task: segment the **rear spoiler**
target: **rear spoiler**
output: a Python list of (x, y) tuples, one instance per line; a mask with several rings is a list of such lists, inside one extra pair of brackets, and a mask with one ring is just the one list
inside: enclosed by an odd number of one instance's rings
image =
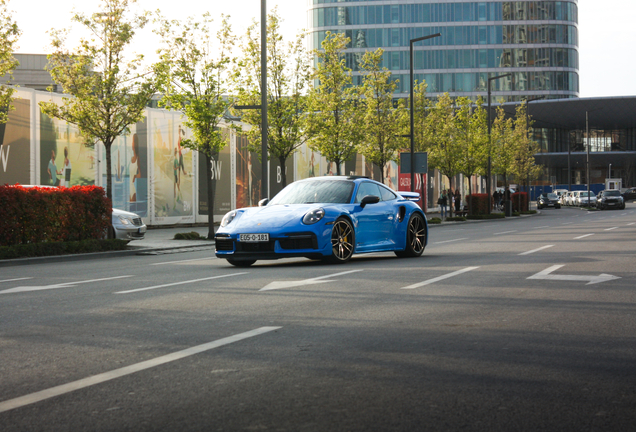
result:
[(407, 192), (399, 191), (398, 193), (405, 199), (411, 201), (419, 201), (420, 197), (420, 194), (416, 192)]

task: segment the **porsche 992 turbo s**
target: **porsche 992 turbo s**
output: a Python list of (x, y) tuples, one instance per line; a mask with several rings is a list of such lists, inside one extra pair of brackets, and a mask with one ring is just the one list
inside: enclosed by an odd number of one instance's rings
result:
[(215, 237), (217, 257), (226, 259), (231, 264), (237, 266), (249, 266), (258, 260), (268, 260), (293, 257), (320, 259), (333, 263), (344, 263), (350, 260), (353, 254), (387, 251), (392, 251), (399, 257), (420, 257), (427, 245), (428, 227), (425, 215), (421, 209), (413, 200), (419, 199), (419, 194), (408, 192), (396, 192), (376, 181), (359, 177), (329, 176), (312, 178), (294, 182), (287, 186), (270, 201), (263, 199), (258, 206), (233, 210), (224, 216)]

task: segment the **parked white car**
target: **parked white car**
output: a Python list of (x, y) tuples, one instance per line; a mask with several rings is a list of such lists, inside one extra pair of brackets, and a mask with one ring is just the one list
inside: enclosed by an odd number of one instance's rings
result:
[(566, 189), (556, 189), (552, 192), (555, 193), (557, 195), (559, 203), (562, 205), (565, 205), (565, 198), (568, 192)]

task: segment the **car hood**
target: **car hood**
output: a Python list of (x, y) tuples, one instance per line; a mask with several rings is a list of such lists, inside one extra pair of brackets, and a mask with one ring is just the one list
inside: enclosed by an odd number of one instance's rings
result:
[(140, 218), (140, 216), (135, 213), (130, 212), (117, 209), (113, 208), (112, 211), (112, 216), (115, 217), (122, 216), (130, 218)]
[(318, 204), (294, 204), (292, 205), (270, 205), (262, 207), (246, 208), (237, 210), (240, 215), (230, 224), (221, 230), (232, 232), (253, 233), (262, 233), (276, 231), (289, 227), (294, 227), (294, 230), (298, 230), (298, 227), (301, 223), (303, 216), (308, 212), (314, 209), (323, 207)]

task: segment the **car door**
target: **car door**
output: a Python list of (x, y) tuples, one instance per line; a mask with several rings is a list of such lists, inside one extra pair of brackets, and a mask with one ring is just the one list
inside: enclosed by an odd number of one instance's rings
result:
[[(382, 194), (379, 187), (376, 183), (366, 181), (359, 184), (356, 194), (355, 201), (354, 214), (357, 220), (358, 224), (356, 228), (356, 251), (360, 252), (371, 250), (377, 250), (387, 245), (390, 226), (393, 221), (389, 218), (393, 215), (386, 201), (382, 201)], [(364, 197), (369, 195), (376, 196), (381, 200), (377, 203), (369, 204), (363, 207), (360, 204)]]

